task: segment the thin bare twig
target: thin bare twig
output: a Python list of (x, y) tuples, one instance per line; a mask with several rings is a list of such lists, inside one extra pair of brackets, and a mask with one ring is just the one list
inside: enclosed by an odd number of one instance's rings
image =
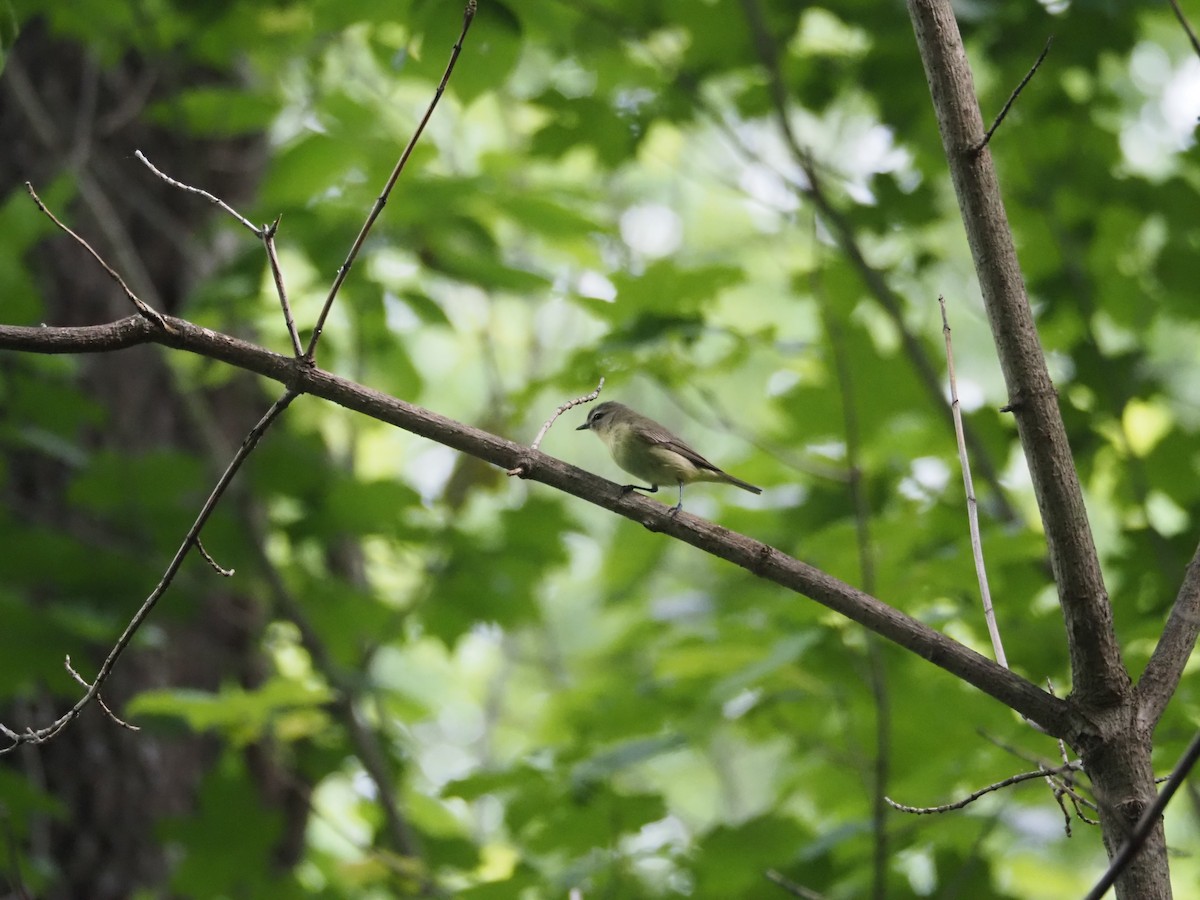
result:
[(567, 402), (559, 406), (549, 419), (545, 422), (531, 445), (531, 449), (535, 450), (539, 449), (540, 444), (546, 434), (557, 418), (572, 408), (596, 400), (603, 389), (605, 379), (602, 375), (596, 388), (589, 394)]
[(288, 298), (287, 292), (279, 262), (275, 244), (275, 238), (282, 216), (277, 216), (273, 223), (263, 231), (261, 236), (268, 258), (269, 263), (284, 317), (286, 327), (293, 347), (294, 355), (298, 358), (302, 358), (303, 350)]
[[(114, 714), (104, 701), (102, 696), (97, 692), (96, 697), (96, 701), (106, 715), (114, 722), (118, 725), (130, 731), (140, 731), (140, 727), (126, 722)], [(76, 682), (86, 689), (90, 687), (87, 681), (73, 668), (69, 653), (66, 657), (64, 665), (68, 672)]]
[(167, 175), (150, 162), (139, 148), (133, 155), (162, 180), (173, 187), (186, 192), (195, 194), (202, 197), (223, 210), (258, 237), (262, 237), (265, 228), (255, 225), (239, 213), (227, 203), (206, 190), (186, 184)]
[(45, 205), (30, 182), (25, 182), (25, 187), (38, 208), (45, 215), (60, 229), (81, 245), (118, 285), (141, 315), (163, 330), (169, 332), (170, 328), (163, 316), (143, 301), (132, 291), (124, 280), (92, 247), (88, 242), (57, 218)]
[(767, 879), (792, 895), (806, 900), (824, 900), (824, 895), (792, 881), (774, 869), (768, 869), (765, 874)]
[(235, 573), (235, 569), (227, 569), (219, 565), (215, 560), (208, 552), (201, 541), (197, 538), (196, 545), (197, 549), (203, 558), (216, 573), (224, 577), (232, 577)]
[(887, 803), (896, 810), (918, 815), (942, 813), (964, 808), (989, 793), (1026, 781), (1043, 778), (1048, 775), (1060, 775), (1067, 772), (1082, 770), (1082, 762), (1076, 761), (1051, 769), (1043, 767), (1035, 771), (1020, 773), (980, 789), (958, 801), (934, 807), (914, 807), (901, 804), (889, 798), (885, 798)]
[(134, 615), (102, 664), (95, 678), (88, 686), (85, 693), (70, 710), (48, 726), (38, 729), (27, 728), (11, 745), (0, 749), (0, 755), (4, 755), (22, 744), (41, 744), (53, 738), (75, 719), (88, 704), (98, 697), (101, 687), (111, 673), (117, 661), (170, 585), (199, 534), (235, 475), (271, 424), (299, 394), (288, 388), (248, 433), (241, 446), (216, 484), (166, 569), (159, 583)]
[(1071, 801), (1076, 816), (1086, 824), (1094, 826), (1102, 825), (1099, 819), (1093, 819), (1083, 812), (1084, 807), (1099, 815), (1099, 811), (1097, 805), (1083, 797), (1075, 789), (1068, 789), (1065, 794)]
[(939, 295), (938, 300), (943, 325), (952, 409), (956, 438), (966, 497), (971, 544), (985, 617), (996, 660), (1000, 665), (1009, 668), (994, 612), (983, 554), (978, 517), (978, 506), (974, 490), (964, 433), (960, 402), (958, 398), (950, 329), (944, 298)]
[(1187, 20), (1178, 4), (1177, 0), (1169, 0), (1173, 10), (1177, 18), (1187, 35), (1197, 55), (1200, 56), (1200, 40)]
[(1113, 858), (1108, 869), (1094, 887), (1083, 900), (1100, 900), (1129, 863), (1137, 854), (1152, 830), (1158, 825), (1163, 812), (1177, 790), (1184, 781), (1200, 757), (1200, 730), (1193, 737), (1156, 799), (1143, 813), (1129, 838)]
[(985, 148), (1021, 92), (1032, 78), (1046, 57), (1052, 45), (1055, 36), (1050, 35), (1041, 53), (1033, 65), (1011, 94), (994, 121), (978, 145), (972, 148), (972, 153), (977, 154)]
[(476, 0), (468, 0), (464, 13), (462, 28), (458, 39), (452, 49), (449, 61), (433, 97), (423, 116), (371, 209), (345, 260), (339, 268), (324, 304), (319, 314), (303, 358), (311, 363), (315, 358), (316, 348), (322, 334), (327, 317), (338, 294), (372, 227), (382, 211), (394, 186), (413, 151), (445, 90), (463, 46), (464, 41), (475, 15), (477, 6)]

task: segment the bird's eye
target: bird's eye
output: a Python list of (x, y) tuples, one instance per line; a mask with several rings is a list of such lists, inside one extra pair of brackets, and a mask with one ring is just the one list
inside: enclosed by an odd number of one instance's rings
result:
[(606, 415), (602, 412), (597, 412), (593, 414), (592, 419), (594, 421), (598, 421)]

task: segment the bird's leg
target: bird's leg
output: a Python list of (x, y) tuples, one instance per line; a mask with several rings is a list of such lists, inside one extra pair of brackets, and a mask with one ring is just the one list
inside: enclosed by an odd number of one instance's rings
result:
[(673, 516), (679, 512), (682, 506), (682, 493), (683, 483), (682, 481), (678, 483), (679, 493), (677, 504), (671, 509), (669, 514)]
[(622, 492), (627, 493), (633, 490), (642, 490), (651, 493), (656, 493), (658, 490), (658, 485), (656, 484), (649, 486), (641, 486), (632, 484), (622, 485)]

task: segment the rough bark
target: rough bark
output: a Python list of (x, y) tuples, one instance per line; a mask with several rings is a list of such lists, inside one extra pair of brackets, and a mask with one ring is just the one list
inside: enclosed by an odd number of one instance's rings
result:
[[(145, 106), (167, 96), (163, 86), (219, 76), (180, 69), (180, 63), (131, 56), (112, 68), (99, 67), (78, 44), (54, 39), (36, 22), (22, 33), (0, 84), (0, 197), (18, 189), (25, 179), (44, 185), (66, 173), (79, 190), (70, 214), (106, 256), (121, 266), (136, 290), (164, 311), (175, 309), (214, 254), (196, 238), (213, 211), (162, 189), (131, 165), (130, 150), (135, 146), (204, 180), (218, 171), (231, 196), (243, 195), (262, 167), (256, 139), (206, 143), (142, 123)], [(195, 734), (168, 735), (124, 731), (93, 707), (72, 727), (44, 746), (27, 748), (3, 760), (60, 803), (65, 814), (44, 818), (29, 837), (25, 852), (52, 876), (45, 898), (124, 898), (141, 888), (163, 889), (169, 882), (170, 858), (155, 829), (164, 818), (186, 816), (194, 809), (197, 788), (220, 750), (216, 740)], [(264, 675), (257, 645), (266, 614), (259, 604), (233, 591), (213, 590), (189, 610), (160, 617), (163, 641), (133, 649), (104, 694), (115, 707), (142, 690), (158, 687), (214, 689), (230, 680), (251, 686)], [(162, 353), (144, 346), (126, 355), (81, 358), (79, 388), (103, 409), (103, 422), (77, 437), (81, 447), (133, 455), (151, 450), (202, 445), (213, 436), (199, 433), (174, 385)], [(43, 243), (33, 254), (48, 322), (83, 323), (125, 314), (127, 302), (99, 270), (81, 260), (79, 247), (61, 235)], [(60, 462), (27, 451), (9, 453), (4, 502), (19, 518), (93, 540), (104, 540), (104, 527), (73, 507), (65, 493), (73, 474)], [(287, 806), (288, 834), (279, 848), (282, 859), (296, 856), (307, 808), (294, 779), (281, 779), (269, 755), (248, 750), (247, 766), (259, 779), (265, 802)], [(245, 383), (205, 400), (215, 422), (235, 444), (259, 401)], [(60, 710), (61, 700), (45, 693), (3, 713), (4, 720), (26, 723), (52, 719)], [(93, 660), (75, 658), (73, 663), (85, 675), (94, 669)]]

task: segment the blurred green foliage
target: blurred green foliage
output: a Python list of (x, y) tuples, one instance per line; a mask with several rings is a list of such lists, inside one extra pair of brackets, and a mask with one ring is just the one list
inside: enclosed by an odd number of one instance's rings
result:
[[(1054, 762), (1059, 750), (992, 701), (910, 654), (882, 646), (875, 688), (864, 633), (806, 600), (543, 486), (505, 478), (415, 438), (301, 398), (250, 460), (243, 481), (266, 524), (261, 539), (231, 512), (214, 520), (207, 546), (270, 610), (263, 645), (276, 671), (260, 691), (148, 692), (124, 712), (219, 736), (225, 749), (192, 818), (163, 824), (178, 861), (169, 889), (182, 896), (402, 896), (427, 872), (458, 897), (537, 897), (783, 897), (768, 868), (833, 899), (870, 892), (876, 755), (887, 758), (887, 793), (908, 804), (937, 804), (1031, 766), (1005, 747)], [(557, 405), (608, 378), (604, 397), (625, 399), (685, 434), (721, 465), (768, 488), (760, 500), (715, 486), (690, 490), (688, 507), (861, 585), (863, 555), (847, 473), (861, 471), (875, 595), (986, 653), (953, 434), (938, 399), (923, 388), (897, 330), (796, 188), (805, 179), (781, 137), (762, 56), (740, 1), (483, 2), (444, 102), (366, 246), (328, 327), (320, 364), (408, 400), (527, 443)], [(997, 112), (1053, 32), (1054, 48), (990, 144), (1094, 521), (1122, 642), (1135, 674), (1146, 661), (1192, 552), (1200, 509), (1200, 309), (1194, 302), (1200, 234), (1200, 164), (1170, 97), (1198, 95), (1197, 63), (1165, 8), (1085, 2), (1041, 6), (1011, 0), (959, 9), (986, 121)], [(1014, 669), (1068, 692), (1068, 659), (1033, 503), (949, 184), (921, 67), (901, 4), (859, 0), (825, 8), (759, 0), (794, 129), (867, 257), (904, 299), (902, 324), (941, 369), (940, 293), (947, 298), (966, 413), (1003, 483), (978, 483), (993, 597)], [(458, 5), (439, 1), (158, 3), (136, 15), (108, 2), (25, 3), (17, 17), (39, 12), (106, 62), (127, 51), (188, 54), (212, 67), (244, 69), (244, 91), (187, 85), (148, 114), (192, 137), (268, 132), (271, 160), (249, 218), (282, 221), (278, 242), (299, 325), (307, 329), (360, 224), (429, 99), (462, 23)], [(12, 700), (40, 685), (74, 696), (57, 660), (77, 642), (109, 643), (162, 569), (220, 462), (199, 451), (137, 459), (137, 479), (121, 477), (129, 461), (78, 449), (77, 433), (104, 427), (63, 359), (6, 358), (0, 371), (0, 431), (7, 449), (69, 462), (72, 501), (121, 539), (100, 546), (0, 508), (0, 694)], [(1029, 784), (941, 820), (887, 814), (888, 896), (1055, 897), (1080, 893), (1103, 865), (1099, 834), (1081, 824), (1070, 842), (1049, 793)], [(421, 833), (424, 856), (416, 873), (381, 849), (382, 819), (348, 735), (330, 719), (331, 674), (305, 652), (289, 622), (299, 608), (379, 730), (400, 778), (396, 800)], [(251, 802), (239, 745), (267, 736), (317, 783), (306, 858), (280, 887), (268, 860), (275, 824)], [(225, 222), (241, 254), (190, 298), (184, 316), (281, 347), (283, 332), (259, 245)], [(5, 322), (41, 321), (36, 288), (17, 260), (48, 228), (16, 192), (0, 205)], [(577, 410), (560, 419), (542, 449), (620, 480)], [(1196, 672), (1188, 673), (1161, 727), (1156, 762), (1169, 768), (1200, 717)], [(18, 835), (52, 802), (0, 775), (5, 807)], [(365, 582), (345, 581), (322, 551), (345, 540), (362, 547)], [(280, 606), (262, 573), (273, 565), (296, 606)], [(1195, 833), (1195, 815), (1173, 808), (1167, 835)], [(989, 517), (1001, 489), (1021, 514), (1017, 523)], [(194, 360), (171, 357), (180, 379), (211, 378)], [(1175, 859), (1178, 884), (1196, 883), (1195, 859)], [(48, 615), (31, 615), (26, 596), (48, 593)], [(254, 840), (224, 840), (230, 820)]]

